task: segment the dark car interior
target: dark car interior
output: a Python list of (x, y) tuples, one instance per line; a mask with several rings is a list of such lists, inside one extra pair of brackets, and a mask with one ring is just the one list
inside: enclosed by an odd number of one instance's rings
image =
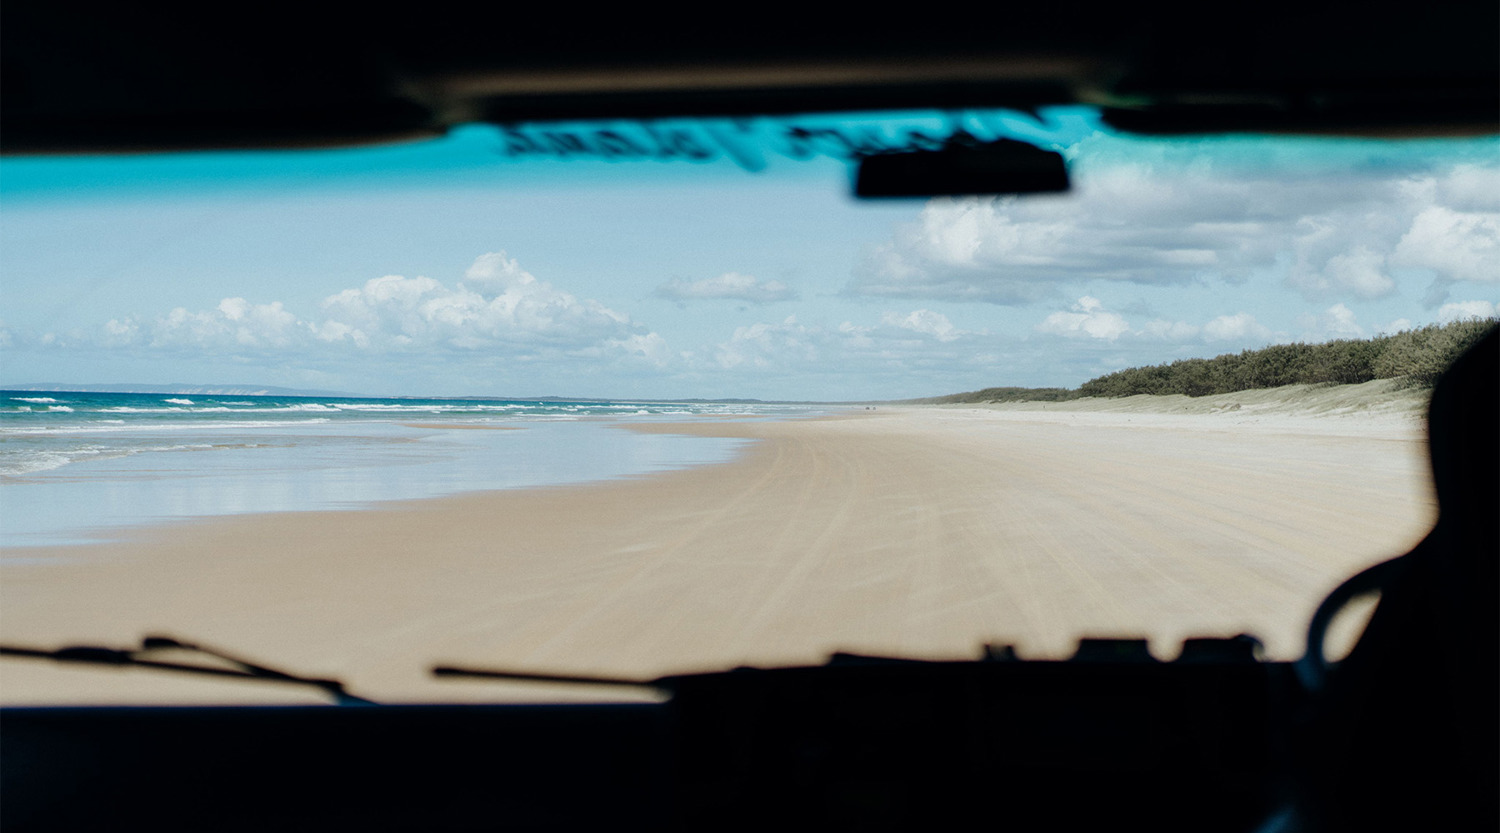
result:
[[(1430, 407), (1429, 443), (1441, 517), (1414, 551), (1351, 577), (1312, 618), (1306, 656), (1296, 663), (1259, 661), (1254, 637), (1190, 639), (1175, 662), (1155, 661), (1141, 640), (1083, 640), (1069, 661), (1024, 661), (1004, 645), (976, 646), (974, 662), (930, 662), (837, 654), (821, 667), (751, 669), (612, 683), (661, 690), (660, 704), (373, 706), (330, 682), (245, 662), (209, 672), (319, 687), (338, 705), (323, 707), (10, 707), (0, 710), (0, 821), (7, 830), (395, 830), (729, 828), (1285, 831), (1493, 830), (1500, 826), (1500, 547), (1496, 507), (1500, 505), (1500, 347), (1493, 331), (1437, 384)], [(1500, 10), (1492, 1), (1357, 10), (1340, 4), (1238, 4), (1210, 9), (1173, 3), (999, 6), (986, 26), (952, 10), (824, 13), (757, 6), (596, 12), (434, 4), (336, 14), (244, 3), (169, 12), (126, 4), (74, 5), (14, 1), (4, 4), (0, 150), (11, 155), (344, 146), (438, 135), (457, 124), (984, 107), (1096, 106), (1114, 129), (1156, 135), (1260, 132), (1405, 137), (1500, 132)], [(1067, 188), (1056, 153), (962, 141), (865, 159), (858, 186), (864, 196), (1031, 192)], [(1382, 600), (1351, 655), (1335, 665), (1323, 659), (1322, 634), (1343, 603), (1375, 591)], [(152, 643), (48, 652), (57, 661), (150, 665), (181, 674), (183, 664), (153, 661)], [(446, 668), (439, 674), (525, 678), (529, 669)]]

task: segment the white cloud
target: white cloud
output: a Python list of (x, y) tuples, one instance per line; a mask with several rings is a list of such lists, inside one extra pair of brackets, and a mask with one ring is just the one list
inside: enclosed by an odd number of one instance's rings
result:
[(109, 346), (141, 346), (162, 350), (210, 350), (238, 352), (293, 349), (305, 346), (312, 337), (311, 328), (277, 302), (266, 304), (253, 304), (241, 297), (224, 298), (214, 309), (194, 311), (179, 307), (153, 320), (143, 321), (134, 318), (112, 319), (105, 323), (99, 340)]
[(1500, 306), (1492, 302), (1484, 300), (1470, 300), (1472, 301), (1456, 302), (1442, 305), (1437, 312), (1437, 321), (1444, 323), (1471, 318), (1493, 318), (1500, 314)]
[(370, 280), (359, 289), (346, 289), (322, 302), (326, 321), (342, 325), (337, 334), (359, 344), (391, 348), (422, 348), (445, 347), (469, 350), (506, 345), (536, 345), (581, 346), (628, 335), (632, 330), (629, 318), (592, 300), (580, 299), (532, 276), (501, 251), (480, 256), (465, 273), (465, 282), (451, 289), (430, 278), (392, 275)]
[(883, 323), (918, 333), (930, 335), (943, 342), (953, 341), (966, 334), (951, 323), (947, 317), (939, 313), (925, 309), (919, 309), (903, 317), (895, 313), (888, 313), (882, 317)]
[(133, 343), (140, 337), (140, 325), (132, 319), (128, 318), (124, 320), (114, 319), (107, 321), (103, 327), (103, 343), (110, 346), (121, 346)]
[(1324, 324), (1325, 332), (1330, 332), (1342, 336), (1358, 337), (1363, 335), (1363, 330), (1355, 321), (1355, 314), (1343, 304), (1336, 304), (1325, 311)]
[(1411, 210), (1397, 201), (1393, 206), (1380, 204), (1382, 200), (1404, 191), (1403, 182), (1370, 183), (1363, 195), (1351, 195), (1349, 204), (1298, 218), (1290, 231), (1291, 263), (1286, 275), (1286, 283), (1310, 300), (1324, 300), (1335, 297), (1370, 299), (1388, 296), (1397, 286), (1388, 273), (1387, 257), (1406, 222)]
[(1258, 340), (1271, 338), (1272, 332), (1262, 325), (1249, 313), (1242, 312), (1232, 315), (1221, 315), (1204, 324), (1202, 328), (1202, 336), (1204, 341), (1210, 342)]
[(1098, 136), (1085, 141), (1089, 153), (1077, 153), (1076, 191), (1065, 198), (934, 199), (869, 253), (845, 289), (852, 295), (1024, 304), (1056, 296), (1058, 287), (1088, 281), (1112, 281), (1171, 286), (1208, 280), (1240, 281), (1259, 274), (1274, 274), (1311, 301), (1389, 297), (1397, 288), (1395, 267), (1427, 269), (1441, 286), (1460, 281), (1500, 281), (1500, 214), (1494, 214), (1500, 166), (1468, 163), (1413, 177), (1411, 167), (1373, 165), (1286, 174), (1283, 166), (1235, 163), (1232, 153), (1215, 154), (1212, 142), (1179, 142), (1148, 160), (1121, 158), (1140, 151), (1126, 140)]
[(791, 362), (817, 362), (819, 355), (817, 343), (827, 339), (828, 334), (819, 328), (810, 328), (798, 322), (795, 316), (789, 316), (779, 324), (761, 323), (738, 327), (728, 341), (720, 345), (716, 353), (716, 360), (719, 366), (728, 369), (750, 366), (764, 368)]
[(1196, 339), (1202, 331), (1203, 327), (1185, 322), (1154, 319), (1143, 326), (1140, 333), (1146, 337), (1160, 340), (1181, 342)]
[(1073, 337), (1087, 337), (1112, 341), (1129, 331), (1129, 327), (1124, 318), (1116, 313), (1104, 311), (1098, 299), (1090, 296), (1082, 296), (1072, 308), (1072, 312), (1054, 312), (1035, 327), (1041, 332)]
[(798, 294), (779, 281), (761, 281), (752, 276), (729, 271), (719, 276), (689, 282), (679, 278), (659, 286), (655, 292), (657, 296), (681, 301), (690, 300), (735, 300), (758, 304), (762, 304), (795, 299)]
[(1247, 312), (1219, 316), (1201, 325), (1189, 322), (1154, 319), (1135, 329), (1123, 315), (1106, 309), (1100, 300), (1092, 296), (1081, 296), (1069, 311), (1053, 312), (1034, 327), (1037, 332), (1064, 337), (1112, 342), (1128, 340), (1133, 342), (1152, 341), (1178, 342), (1201, 341), (1206, 343), (1231, 341), (1242, 342), (1266, 341), (1276, 335)]
[(792, 315), (777, 323), (763, 322), (737, 328), (729, 339), (712, 349), (714, 368), (768, 371), (810, 370), (855, 375), (864, 372), (883, 372), (920, 367), (947, 367), (972, 361), (975, 347), (988, 335), (959, 328), (943, 314), (922, 308), (908, 313), (885, 312), (877, 324), (868, 325), (845, 321), (833, 327), (804, 323)]
[(1399, 264), (1434, 270), (1442, 282), (1468, 281), (1482, 283), (1500, 282), (1500, 212), (1460, 212), (1440, 205), (1424, 209), (1414, 219), (1394, 250), (1393, 261)]
[(325, 298), (318, 318), (300, 318), (278, 301), (259, 305), (240, 297), (225, 298), (214, 309), (193, 311), (180, 307), (152, 320), (116, 319), (106, 323), (99, 338), (105, 345), (227, 352), (305, 351), (316, 345), (341, 345), (365, 352), (486, 352), (509, 356), (610, 351), (662, 362), (667, 354), (659, 336), (631, 322), (628, 317), (590, 299), (579, 298), (529, 274), (502, 251), (480, 256), (465, 273), (464, 281), (450, 287), (430, 277), (383, 276)]
[(1301, 339), (1308, 342), (1317, 342), (1335, 339), (1360, 338), (1365, 336), (1365, 329), (1357, 323), (1355, 313), (1340, 302), (1328, 308), (1318, 315), (1304, 315), (1299, 317), (1299, 324), (1303, 331)]
[(613, 339), (605, 341), (598, 353), (610, 352), (644, 360), (654, 367), (661, 368), (670, 365), (677, 357), (669, 348), (665, 339), (655, 332), (643, 334), (633, 334), (621, 339)]
[(1461, 164), (1456, 166), (1436, 184), (1442, 203), (1455, 210), (1465, 212), (1500, 212), (1500, 167), (1483, 167), (1473, 164)]
[(1320, 290), (1334, 289), (1336, 294), (1351, 294), (1360, 298), (1378, 298), (1389, 294), (1395, 289), (1395, 283), (1386, 273), (1384, 256), (1361, 245), (1352, 250), (1328, 257), (1319, 275), (1309, 275), (1304, 285), (1315, 286)]

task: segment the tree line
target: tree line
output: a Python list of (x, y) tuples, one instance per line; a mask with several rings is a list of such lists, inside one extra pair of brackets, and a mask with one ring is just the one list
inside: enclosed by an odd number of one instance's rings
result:
[(1355, 384), (1380, 379), (1402, 378), (1416, 385), (1431, 386), (1455, 359), (1484, 336), (1500, 319), (1475, 317), (1442, 325), (1433, 325), (1369, 339), (1342, 339), (1316, 344), (1292, 343), (1222, 355), (1209, 359), (1185, 359), (1166, 364), (1124, 369), (1091, 379), (1075, 389), (1002, 387), (913, 401), (934, 404), (1028, 401), (1061, 401), (1084, 397), (1121, 397), (1142, 394), (1162, 395), (1181, 394), (1194, 397), (1297, 384)]

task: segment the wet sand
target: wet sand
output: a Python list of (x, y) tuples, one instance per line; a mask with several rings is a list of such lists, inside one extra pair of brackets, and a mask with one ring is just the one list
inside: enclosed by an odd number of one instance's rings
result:
[[(731, 667), (821, 662), (833, 650), (935, 658), (975, 658), (986, 642), (1015, 644), (1023, 658), (1066, 657), (1080, 636), (1147, 635), (1158, 658), (1171, 659), (1186, 636), (1255, 633), (1277, 660), (1296, 657), (1308, 618), (1322, 595), (1362, 566), (1402, 553), (1423, 536), (1435, 517), (1419, 423), (1410, 412), (1273, 413), (1204, 405), (1208, 413), (1015, 407), (886, 408), (798, 422), (703, 420), (632, 428), (760, 440), (734, 462), (611, 482), (382, 504), (367, 510), (240, 516), (132, 532), (124, 543), (8, 552), (0, 577), (0, 635), (6, 643), (125, 645), (153, 632), (201, 642), (306, 675), (341, 677), (355, 693), (390, 702), (631, 698), (647, 696), (636, 690), (435, 681), (425, 671), (436, 662), (632, 677)], [(138, 670), (86, 669), (9, 659), (0, 664), (0, 702), (319, 702), (318, 693), (268, 684), (206, 681)]]

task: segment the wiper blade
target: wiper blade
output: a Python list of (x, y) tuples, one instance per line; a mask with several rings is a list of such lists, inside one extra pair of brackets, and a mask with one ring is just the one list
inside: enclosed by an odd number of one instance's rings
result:
[[(92, 646), (71, 646), (52, 650), (0, 645), (0, 656), (24, 657), (85, 664), (140, 667), (210, 676), (272, 681), (313, 686), (324, 691), (339, 705), (376, 705), (373, 701), (349, 693), (340, 681), (298, 676), (239, 658), (218, 650), (162, 636), (147, 636), (139, 649), (120, 649)], [(227, 668), (152, 659), (145, 655), (162, 650), (191, 651), (219, 659), (234, 667)]]
[[(671, 675), (649, 680), (595, 676), (589, 676), (496, 669), (487, 669), (446, 666), (436, 666), (430, 671), (434, 676), (550, 683), (648, 688), (671, 692), (686, 678), (682, 675)], [(913, 665), (929, 665), (931, 661), (919, 659), (891, 658), (836, 652), (830, 656), (825, 667)], [(741, 666), (721, 672), (711, 672), (711, 675), (761, 672), (766, 669)], [(1012, 651), (1009, 658), (1015, 658)]]
[(435, 666), (431, 673), (438, 677), (458, 677), (462, 678), (506, 680), (570, 684), (601, 685), (647, 688), (662, 690), (671, 688), (667, 678), (652, 680), (570, 675), (512, 671), (493, 669), (480, 669), (445, 666)]

